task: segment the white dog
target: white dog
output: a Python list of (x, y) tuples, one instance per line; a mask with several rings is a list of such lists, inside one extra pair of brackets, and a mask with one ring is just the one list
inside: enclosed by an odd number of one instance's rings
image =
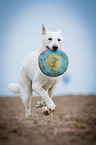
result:
[(51, 77), (47, 76), (41, 72), (41, 71), (38, 65), (38, 58), (41, 53), (42, 52), (46, 50), (51, 49), (55, 51), (58, 49), (61, 50), (63, 50), (63, 38), (61, 34), (61, 30), (60, 29), (56, 32), (49, 32), (47, 28), (46, 28), (44, 24), (42, 24), (42, 43), (40, 48), (34, 52), (30, 53), (25, 59), (22, 66), (20, 75), (19, 82), (20, 83), (16, 84), (11, 83), (8, 87), (11, 92), (15, 93), (19, 93), (21, 97), (22, 101), (24, 104), (26, 111), (26, 112), (25, 116), (27, 117), (32, 113), (30, 112), (31, 100), (32, 92), (34, 91), (41, 96), (43, 101), (45, 102), (46, 106), (44, 107), (42, 107), (42, 111), (46, 113), (44, 114), (51, 112), (48, 110), (55, 110), (56, 105), (54, 103), (52, 100), (52, 95), (56, 86), (57, 82), (60, 80), (61, 76), (57, 77)]

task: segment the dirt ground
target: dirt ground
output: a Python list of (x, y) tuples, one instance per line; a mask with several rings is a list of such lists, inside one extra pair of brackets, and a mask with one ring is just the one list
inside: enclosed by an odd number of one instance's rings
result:
[(37, 101), (42, 99), (40, 98), (32, 98), (32, 114), (27, 120), (25, 117), (25, 110), (20, 98), (18, 97), (10, 98), (12, 97), (6, 98), (7, 97), (2, 98), (1, 96), (0, 101), (0, 145), (39, 145), (43, 144), (50, 145), (96, 145), (96, 96), (91, 95), (89, 96), (84, 96), (78, 95), (80, 96), (76, 96), (68, 95), (70, 96), (65, 96), (57, 97), (53, 98), (54, 101), (56, 105), (57, 106), (55, 111), (51, 114), (47, 116), (44, 116), (41, 111), (41, 108), (36, 108), (35, 106)]

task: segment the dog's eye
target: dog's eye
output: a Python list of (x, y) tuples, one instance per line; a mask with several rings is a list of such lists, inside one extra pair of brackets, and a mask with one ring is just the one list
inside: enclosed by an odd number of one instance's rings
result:
[(61, 41), (61, 39), (58, 39), (58, 41)]
[(51, 37), (47, 39), (51, 41), (53, 39)]

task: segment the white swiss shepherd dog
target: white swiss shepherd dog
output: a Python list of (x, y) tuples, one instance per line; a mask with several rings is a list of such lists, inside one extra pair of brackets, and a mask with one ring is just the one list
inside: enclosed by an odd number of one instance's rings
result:
[(25, 117), (26, 115), (26, 119), (30, 114), (31, 116), (30, 108), (31, 110), (31, 104), (32, 92), (34, 91), (42, 97), (42, 101), (41, 102), (37, 102), (37, 106), (41, 105), (40, 104), (40, 103), (44, 105), (45, 102), (45, 106), (42, 107), (42, 111), (45, 115), (50, 114), (50, 110), (55, 110), (56, 106), (52, 100), (52, 96), (54, 91), (56, 87), (56, 85), (61, 78), (61, 76), (57, 77), (51, 77), (47, 76), (41, 72), (41, 71), (38, 65), (38, 58), (41, 53), (42, 52), (46, 50), (51, 49), (55, 51), (58, 49), (63, 51), (63, 38), (61, 34), (61, 30), (59, 28), (57, 32), (50, 32), (43, 23), (42, 25), (42, 43), (40, 48), (34, 52), (30, 53), (25, 59), (22, 66), (20, 75), (19, 82), (18, 84), (11, 83), (8, 87), (11, 92), (15, 93), (20, 94), (22, 101), (24, 104), (26, 112)]

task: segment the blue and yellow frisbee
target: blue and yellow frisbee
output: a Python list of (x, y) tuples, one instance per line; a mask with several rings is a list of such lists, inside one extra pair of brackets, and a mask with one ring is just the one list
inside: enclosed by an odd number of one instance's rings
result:
[(47, 51), (43, 51), (40, 55), (38, 61), (39, 67), (42, 72), (46, 75), (50, 77), (57, 77), (61, 75), (67, 70), (69, 61), (68, 62), (68, 58), (67, 56), (63, 51), (59, 50), (56, 51), (52, 50), (45, 50)]

